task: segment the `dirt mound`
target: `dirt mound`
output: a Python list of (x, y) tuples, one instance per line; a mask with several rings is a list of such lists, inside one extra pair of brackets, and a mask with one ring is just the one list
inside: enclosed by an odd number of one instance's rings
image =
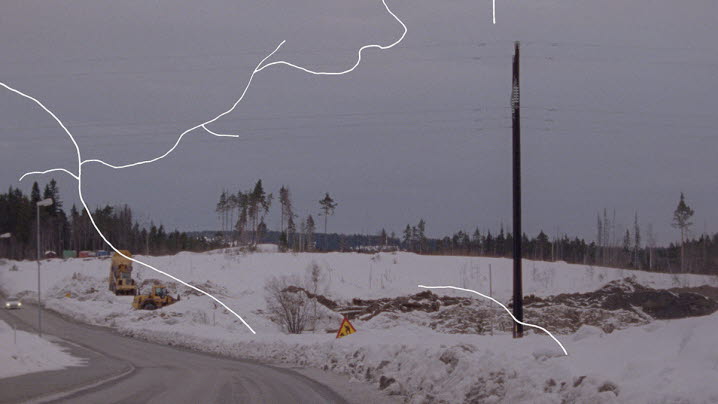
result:
[(545, 324), (560, 333), (573, 333), (584, 324), (598, 327), (607, 332), (631, 326), (644, 324), (656, 319), (673, 319), (709, 315), (718, 310), (718, 303), (702, 295), (690, 292), (681, 292), (654, 289), (641, 285), (632, 278), (627, 278), (620, 280), (612, 281), (594, 292), (565, 294), (542, 298), (531, 295), (524, 299), (525, 322)]
[[(633, 326), (646, 324), (655, 319), (672, 319), (708, 315), (718, 310), (718, 303), (700, 294), (686, 291), (659, 290), (640, 285), (632, 277), (610, 282), (596, 291), (585, 293), (561, 294), (544, 298), (531, 295), (524, 298), (524, 321), (540, 325), (560, 334), (574, 333), (583, 325), (590, 325), (608, 332)], [(461, 297), (439, 296), (427, 290), (413, 295), (376, 299), (353, 299), (349, 302), (338, 302), (321, 295), (314, 295), (305, 291), (308, 295), (330, 310), (354, 319), (369, 321), (383, 314), (379, 321), (408, 321), (448, 333), (459, 333), (486, 334), (492, 330), (510, 332), (513, 326), (513, 321), (503, 308), (490, 301), (473, 297)], [(414, 312), (420, 313), (414, 316), (401, 315)], [(292, 291), (305, 290), (291, 286)], [(511, 307), (510, 301), (506, 306)]]
[(439, 311), (441, 307), (460, 304), (471, 305), (473, 299), (469, 298), (462, 298), (443, 296), (439, 296), (429, 291), (425, 291), (409, 296), (402, 296), (394, 298), (386, 298), (370, 300), (360, 299), (356, 298), (351, 301), (352, 305), (348, 306), (340, 307), (337, 311), (345, 313), (349, 318), (358, 318), (365, 321), (369, 320), (379, 314), (388, 312), (399, 313), (406, 313), (414, 311), (421, 311), (431, 313)]
[(678, 292), (654, 289), (641, 285), (631, 278), (626, 278), (610, 282), (603, 287), (593, 292), (568, 294), (562, 294), (546, 298), (541, 298), (534, 296), (527, 296), (524, 301), (525, 307), (537, 308), (560, 305), (576, 308), (591, 308), (612, 311), (620, 310), (633, 311), (641, 311), (656, 319), (675, 319), (689, 317), (709, 315), (718, 310), (718, 303), (702, 295), (691, 292)]
[(292, 293), (296, 293), (300, 291), (304, 292), (310, 299), (316, 299), (318, 303), (319, 303), (331, 310), (336, 310), (339, 306), (339, 304), (323, 295), (319, 294), (313, 294), (312, 292), (308, 291), (304, 288), (290, 285), (282, 291), (288, 291)]
[(696, 287), (690, 287), (672, 288), (668, 290), (670, 291), (680, 293), (685, 292), (689, 292), (698, 294), (709, 298), (715, 301), (718, 301), (718, 287), (706, 285)]

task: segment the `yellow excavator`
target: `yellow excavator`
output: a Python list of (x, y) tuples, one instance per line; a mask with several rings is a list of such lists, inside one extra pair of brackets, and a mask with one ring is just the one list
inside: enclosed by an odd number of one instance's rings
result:
[[(117, 295), (137, 295), (137, 287), (134, 280), (131, 277), (132, 269), (132, 261), (115, 252), (112, 258), (109, 279), (109, 290), (113, 292)], [(126, 250), (120, 250), (126, 257), (131, 257), (131, 253)]]
[(132, 305), (133, 309), (153, 310), (170, 305), (180, 300), (180, 295), (178, 294), (176, 298), (170, 296), (165, 286), (161, 284), (157, 283), (152, 285), (151, 292), (146, 295), (139, 295), (135, 296)]

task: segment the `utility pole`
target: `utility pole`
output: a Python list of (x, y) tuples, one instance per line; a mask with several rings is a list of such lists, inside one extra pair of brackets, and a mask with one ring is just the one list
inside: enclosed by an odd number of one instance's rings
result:
[[(520, 132), (520, 93), (519, 70), (519, 42), (515, 41), (515, 52), (513, 60), (513, 74), (511, 103), (512, 111), (513, 143), (513, 148), (512, 152), (513, 156), (513, 313), (515, 318), (519, 321), (523, 321), (522, 265), (521, 195)], [(514, 338), (521, 338), (523, 335), (523, 325), (517, 322), (514, 322), (513, 334)]]

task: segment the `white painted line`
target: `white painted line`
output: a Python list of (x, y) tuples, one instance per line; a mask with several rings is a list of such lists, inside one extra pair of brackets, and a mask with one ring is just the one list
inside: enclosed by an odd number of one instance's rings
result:
[(483, 294), (474, 290), (452, 286), (432, 286), (418, 285), (419, 288), (432, 289), (453, 289), (462, 291), (469, 292), (479, 295), (496, 303), (505, 309), (509, 314), (515, 322), (523, 325), (539, 329), (543, 331), (549, 335), (560, 347), (563, 351), (566, 356), (569, 356), (566, 350), (559, 340), (555, 337), (549, 331), (542, 327), (517, 320), (508, 308), (504, 305), (492, 297)]
[(238, 138), (239, 136), (240, 135), (226, 134), (220, 134), (213, 131), (208, 128), (203, 124), (202, 127), (204, 129), (209, 133), (215, 136), (220, 137), (229, 137)]
[(351, 67), (345, 70), (338, 72), (323, 72), (315, 71), (287, 62), (282, 60), (269, 63), (256, 70), (258, 72), (263, 70), (268, 67), (275, 65), (286, 65), (313, 75), (343, 75), (351, 72), (357, 68), (361, 61), (362, 51), (366, 49), (375, 48), (382, 50), (386, 50), (391, 48), (400, 43), (404, 38), (408, 30), (406, 26), (390, 9), (384, 0), (381, 1), (389, 14), (400, 23), (404, 30), (399, 39), (389, 45), (386, 46), (375, 44), (366, 45), (360, 48), (358, 52), (358, 57), (356, 63)]
[(79, 180), (79, 177), (70, 171), (63, 168), (53, 168), (55, 169), (50, 169), (43, 171), (38, 171), (28, 172), (24, 174), (20, 177), (19, 181), (22, 181), (26, 176), (31, 175), (40, 175), (58, 171), (64, 172), (70, 175), (77, 180)]

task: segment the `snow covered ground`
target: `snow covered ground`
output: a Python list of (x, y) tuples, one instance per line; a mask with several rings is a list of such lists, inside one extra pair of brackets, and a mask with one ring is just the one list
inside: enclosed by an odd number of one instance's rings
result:
[(64, 369), (71, 366), (80, 366), (84, 364), (84, 360), (73, 356), (66, 352), (59, 346), (45, 339), (41, 339), (37, 335), (18, 330), (14, 331), (8, 323), (0, 320), (0, 365), (0, 378), (12, 377), (34, 372)]
[[(324, 329), (338, 328), (341, 315), (328, 311), (315, 332), (286, 336), (267, 314), (264, 285), (273, 276), (292, 274), (305, 278), (313, 263), (321, 267), (323, 278), (318, 292), (336, 301), (402, 296), (421, 292), (417, 285), (455, 285), (488, 294), (491, 267), (494, 296), (506, 303), (511, 295), (511, 261), (504, 259), (420, 256), (408, 253), (356, 254), (343, 253), (315, 254), (276, 253), (270, 251), (250, 254), (216, 251), (202, 254), (184, 253), (169, 257), (137, 257), (149, 263), (211, 292), (235, 310), (258, 332), (253, 336), (240, 321), (224, 310), (216, 309), (208, 297), (183, 293), (181, 302), (158, 311), (135, 311), (130, 308), (131, 297), (113, 295), (106, 289), (109, 261), (96, 258), (42, 261), (43, 294), (48, 307), (86, 322), (114, 327), (125, 334), (227, 355), (316, 367), (347, 374), (359, 381), (371, 382), (387, 393), (405, 397), (409, 402), (565, 402), (698, 403), (718, 402), (718, 385), (708, 381), (718, 379), (718, 354), (712, 341), (718, 333), (718, 315), (657, 322), (607, 333), (588, 325), (569, 335), (557, 335), (570, 354), (566, 358), (552, 339), (539, 333), (515, 340), (506, 332), (493, 335), (449, 334), (427, 327), (420, 311), (398, 316), (382, 314), (368, 321), (353, 321), (358, 333), (339, 339)], [(661, 274), (557, 263), (524, 261), (524, 293), (540, 296), (593, 291), (613, 280), (631, 277), (643, 285), (659, 288), (708, 285), (718, 286), (718, 279), (709, 276)], [(36, 285), (36, 265), (32, 262), (18, 262), (19, 271), (8, 271), (13, 262), (0, 267), (0, 284), (5, 293), (34, 297)], [(164, 277), (136, 266), (133, 276), (142, 280)], [(468, 296), (457, 291), (434, 291), (442, 295)]]

